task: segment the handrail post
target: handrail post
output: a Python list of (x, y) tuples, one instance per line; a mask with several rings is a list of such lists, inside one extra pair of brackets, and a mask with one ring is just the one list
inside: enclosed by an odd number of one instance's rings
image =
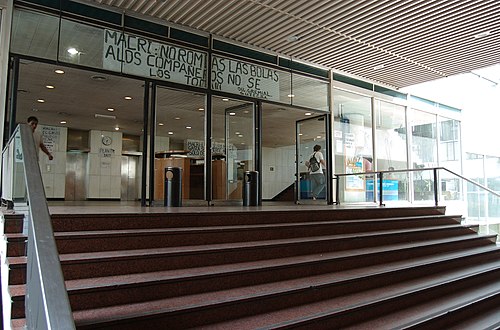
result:
[(439, 197), (438, 186), (439, 188), (438, 181), (438, 174), (437, 172), (438, 168), (433, 168), (434, 180), (434, 194), (435, 206), (438, 206), (439, 202)]
[(384, 206), (383, 201), (383, 173), (381, 172), (377, 173), (379, 174), (379, 204), (380, 206)]
[(335, 205), (340, 205), (340, 190), (339, 192), (340, 181), (339, 176), (336, 174), (334, 174), (336, 182), (335, 196), (336, 200), (335, 201)]

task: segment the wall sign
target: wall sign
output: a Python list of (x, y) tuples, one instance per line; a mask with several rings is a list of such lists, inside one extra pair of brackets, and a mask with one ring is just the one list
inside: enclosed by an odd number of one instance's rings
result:
[(116, 31), (105, 29), (104, 34), (103, 68), (110, 70), (154, 79), (158, 79), (191, 86), (200, 87), (206, 87), (206, 53), (162, 43), (155, 42), (146, 38)]
[(212, 62), (212, 81), (211, 83), (212, 89), (230, 93), (254, 98), (277, 101), (280, 101), (279, 76), (278, 71), (267, 67), (226, 58), (214, 56)]

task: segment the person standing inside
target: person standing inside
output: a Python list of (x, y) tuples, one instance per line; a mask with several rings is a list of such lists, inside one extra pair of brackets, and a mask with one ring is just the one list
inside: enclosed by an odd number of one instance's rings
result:
[[(38, 121), (37, 117), (31, 116), (27, 119), (27, 122), (31, 128), (33, 133), (36, 148), (37, 147), (38, 149), (38, 147), (48, 156), (49, 160), (53, 160), (53, 156), (46, 147), (43, 142), (42, 135), (39, 131), (36, 131), (37, 125), (38, 125)], [(37, 160), (38, 158), (38, 150), (37, 152)]]
[(323, 155), (321, 151), (321, 145), (315, 145), (313, 149), (314, 151), (309, 160), (306, 164), (308, 167), (310, 176), (312, 192), (312, 199), (315, 201), (325, 186), (326, 182), (325, 177), (323, 170), (327, 166)]

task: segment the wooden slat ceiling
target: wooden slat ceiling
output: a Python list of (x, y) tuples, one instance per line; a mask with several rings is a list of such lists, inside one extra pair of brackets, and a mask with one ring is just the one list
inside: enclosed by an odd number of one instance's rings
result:
[[(196, 29), (225, 38), (339, 71), (355, 75), (398, 88), (404, 87), (493, 65), (500, 63), (500, 1), (496, 0), (343, 0), (339, 1), (323, 0), (88, 0), (87, 2), (116, 7), (124, 11), (137, 13)], [(287, 39), (292, 36), (300, 37), (298, 41), (292, 42)], [(477, 38), (480, 33), (489, 35)]]

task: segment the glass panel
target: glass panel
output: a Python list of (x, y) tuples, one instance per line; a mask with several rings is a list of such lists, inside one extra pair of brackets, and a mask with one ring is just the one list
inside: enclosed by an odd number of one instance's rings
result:
[(155, 148), (155, 189), (154, 200), (161, 204), (164, 200), (164, 168), (169, 167), (177, 167), (182, 169), (182, 195), (184, 200), (203, 200), (205, 179), (204, 175), (205, 153), (205, 95), (169, 89), (162, 87), (158, 87), (156, 105), (156, 125)]
[(82, 24), (64, 19), (61, 19), (61, 25), (59, 54), (58, 59), (63, 62), (82, 65), (97, 68), (103, 68), (103, 59), (104, 43), (103, 41), (104, 29)]
[[(297, 149), (300, 153), (296, 156), (299, 164), (299, 173), (296, 174), (300, 179), (298, 186), (298, 200), (314, 199), (312, 200), (326, 200), (326, 138), (326, 115), (297, 122)], [(316, 160), (319, 166), (316, 171), (313, 164)]]
[[(439, 131), (440, 135), (439, 144), (439, 160), (440, 166), (444, 167), (456, 173), (461, 174), (461, 144), (460, 139), (461, 135), (460, 130), (461, 126), (459, 121), (442, 117), (438, 117), (439, 123)], [(441, 196), (445, 200), (462, 200), (462, 188), (460, 180), (452, 174), (446, 171), (440, 171)]]
[(227, 98), (213, 97), (212, 102), (212, 196), (214, 200), (242, 200), (243, 176), (244, 172), (250, 170), (254, 170), (254, 108), (252, 103)]
[[(406, 122), (405, 107), (398, 105), (376, 100), (375, 104), (377, 160), (377, 171), (408, 169), (407, 156)], [(409, 176), (407, 172), (384, 173), (384, 201), (408, 201), (408, 184)]]
[[(353, 173), (368, 172), (373, 170), (372, 130), (371, 99), (367, 97), (356, 94), (334, 89), (334, 136), (335, 164), (334, 173)], [(365, 178), (357, 176), (349, 176), (339, 197), (343, 199), (361, 202), (373, 195), (367, 194), (365, 184)]]
[(11, 46), (10, 52), (39, 57), (47, 59), (56, 60), (57, 56), (59, 17), (53, 16), (16, 9), (13, 14)]
[[(143, 82), (130, 78), (30, 61), (21, 59), (16, 117), (17, 122), (25, 123), (28, 117), (35, 115), (39, 120), (37, 131), (42, 133), (46, 146), (54, 154), (54, 159), (50, 161), (45, 154), (40, 153), (41, 171), (47, 197), (69, 200), (102, 199), (121, 199), (121, 178), (126, 175), (122, 170), (122, 154), (128, 153), (130, 158), (140, 158), (142, 149), (143, 110), (144, 90)], [(141, 173), (137, 171), (130, 171), (127, 177), (130, 186), (134, 183), (135, 196), (130, 198), (137, 200), (140, 196), (141, 176), (133, 177), (134, 173)], [(133, 163), (140, 167), (141, 160)]]
[(292, 76), (292, 90), (293, 94), (292, 101), (293, 105), (305, 107), (324, 111), (328, 111), (329, 108), (328, 103), (328, 92), (329, 84), (323, 81), (322, 81), (294, 74)]
[[(485, 166), (487, 187), (495, 192), (500, 193), (500, 157), (486, 156), (485, 162)], [(489, 221), (491, 223), (500, 223), (500, 198), (497, 197), (491, 194), (488, 194), (488, 205), (487, 205)]]
[[(482, 202), (483, 198), (484, 192), (476, 186), (468, 182), (467, 182), (465, 188), (467, 192), (467, 202), (468, 212), (467, 212), (469, 220), (477, 220), (485, 216), (485, 210)], [(484, 156), (478, 154), (466, 153), (466, 159), (464, 165), (464, 176), (468, 178), (477, 183), (484, 185)]]
[[(411, 154), (410, 158), (412, 162), (412, 168), (431, 168), (437, 166), (437, 143), (436, 120), (436, 115), (414, 110), (412, 113), (410, 124), (412, 142), (411, 147)], [(412, 172), (413, 180), (413, 195), (415, 201), (431, 201), (434, 199), (433, 190), (433, 180), (432, 171), (424, 171), (420, 172)]]

